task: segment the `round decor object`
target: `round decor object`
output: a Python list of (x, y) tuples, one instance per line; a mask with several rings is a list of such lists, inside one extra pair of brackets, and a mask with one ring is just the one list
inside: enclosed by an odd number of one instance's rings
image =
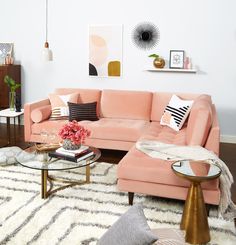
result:
[(69, 139), (64, 139), (62, 143), (62, 147), (66, 150), (76, 150), (80, 148), (81, 146), (81, 144), (73, 144), (71, 140)]
[(158, 44), (160, 37), (160, 33), (158, 28), (153, 24), (149, 22), (145, 22), (138, 24), (134, 29), (132, 34), (132, 38), (135, 45), (139, 48), (145, 50), (149, 50), (153, 48)]
[(165, 60), (163, 58), (157, 57), (159, 58), (155, 58), (153, 62), (154, 67), (159, 68), (164, 68), (165, 64)]

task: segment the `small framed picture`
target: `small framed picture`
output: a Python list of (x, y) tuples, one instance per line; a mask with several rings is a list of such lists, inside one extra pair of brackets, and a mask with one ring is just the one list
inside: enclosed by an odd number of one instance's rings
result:
[(184, 50), (170, 50), (170, 57), (169, 64), (169, 68), (178, 69), (183, 69), (184, 67)]

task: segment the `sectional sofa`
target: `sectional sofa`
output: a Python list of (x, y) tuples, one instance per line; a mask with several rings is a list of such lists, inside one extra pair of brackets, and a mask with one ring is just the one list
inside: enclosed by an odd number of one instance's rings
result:
[[(139, 151), (135, 147), (135, 143), (140, 139), (157, 140), (166, 143), (170, 143), (180, 145), (200, 145), (211, 151), (219, 155), (219, 142), (220, 132), (215, 107), (212, 103), (210, 95), (182, 93), (174, 93), (181, 98), (194, 101), (188, 120), (180, 131), (175, 131), (169, 127), (160, 125), (161, 116), (173, 93), (159, 92), (135, 91), (113, 90), (82, 89), (72, 88), (58, 88), (54, 92), (61, 95), (73, 93), (79, 93), (79, 103), (97, 102), (97, 112), (99, 119), (98, 121), (81, 121), (80, 123), (92, 131), (91, 136), (87, 139), (86, 144), (100, 148), (129, 151), (121, 161), (118, 166), (118, 186), (119, 190), (129, 192), (130, 202), (131, 204), (133, 193), (141, 193), (170, 198), (185, 199), (188, 189), (189, 183), (178, 177), (172, 172), (170, 162), (152, 158)], [(44, 142), (40, 134), (43, 129), (56, 131), (67, 121), (61, 120), (49, 120), (51, 112), (51, 107), (49, 99), (45, 99), (40, 101), (25, 104), (25, 140), (29, 142)], [(204, 183), (202, 187), (206, 203), (214, 204), (218, 205), (220, 197), (219, 184), (218, 179)], [(37, 114), (37, 121), (33, 120)]]

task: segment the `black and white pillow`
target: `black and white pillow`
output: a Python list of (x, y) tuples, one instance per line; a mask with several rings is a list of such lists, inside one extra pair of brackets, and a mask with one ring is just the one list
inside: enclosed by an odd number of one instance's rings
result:
[(68, 102), (69, 110), (69, 121), (74, 121), (72, 120), (80, 121), (87, 120), (92, 121), (96, 121), (98, 120), (97, 111), (97, 102), (87, 103), (79, 104)]
[(187, 118), (192, 106), (193, 102), (192, 100), (183, 100), (178, 97), (179, 96), (173, 95), (171, 98), (171, 99), (165, 109), (160, 122), (161, 125), (165, 125), (177, 131), (179, 131), (182, 127), (184, 123)]

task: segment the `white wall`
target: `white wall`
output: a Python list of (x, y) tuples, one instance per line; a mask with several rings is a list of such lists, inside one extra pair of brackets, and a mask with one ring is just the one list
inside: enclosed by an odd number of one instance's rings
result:
[[(236, 54), (236, 0), (225, 1), (221, 0), (153, 0), (143, 1), (121, 0), (117, 1), (105, 0), (88, 0), (84, 1), (72, 0), (49, 0), (49, 42), (54, 54), (54, 62), (45, 64), (42, 60), (42, 51), (45, 40), (45, 0), (0, 0), (1, 11), (0, 18), (0, 42), (14, 42), (16, 61), (22, 64), (22, 79), (23, 85), (22, 89), (24, 102), (28, 102), (46, 97), (48, 93), (53, 91), (57, 87), (73, 87), (127, 89), (135, 90), (170, 91), (200, 93), (207, 93), (211, 94), (218, 110), (222, 135), (228, 135), (236, 139), (236, 64), (235, 60)], [(92, 78), (88, 76), (88, 24), (124, 24), (123, 49), (123, 78)], [(193, 64), (199, 66), (201, 72), (197, 74), (150, 73), (143, 71), (148, 62), (153, 62), (147, 56), (152, 53), (158, 53), (168, 59), (170, 49), (183, 49), (192, 58)], [(132, 43), (131, 34), (134, 26), (143, 21), (150, 21), (158, 26), (161, 36), (160, 43), (155, 49), (148, 52), (137, 49)]]

